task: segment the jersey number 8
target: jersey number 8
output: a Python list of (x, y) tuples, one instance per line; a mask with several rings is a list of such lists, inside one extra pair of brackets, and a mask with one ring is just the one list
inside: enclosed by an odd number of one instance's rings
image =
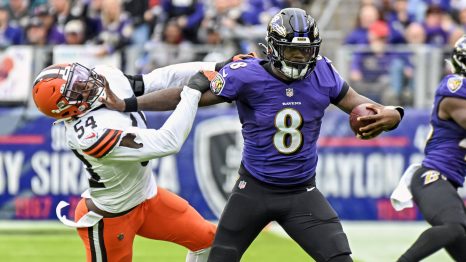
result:
[(297, 110), (290, 108), (286, 108), (281, 110), (276, 114), (275, 119), (275, 126), (277, 130), (273, 138), (273, 143), (275, 147), (280, 153), (285, 154), (291, 154), (297, 152), (301, 147), (303, 143), (303, 138), (302, 134), (300, 130), (303, 122), (301, 114)]
[(244, 62), (234, 62), (236, 63), (231, 63), (230, 66), (231, 69), (238, 69), (242, 67), (246, 67), (248, 65)]

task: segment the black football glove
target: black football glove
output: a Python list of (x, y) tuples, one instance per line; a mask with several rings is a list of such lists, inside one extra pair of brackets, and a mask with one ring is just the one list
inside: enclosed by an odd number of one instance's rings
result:
[(199, 71), (189, 79), (187, 86), (190, 88), (200, 91), (202, 93), (206, 92), (210, 87), (210, 81), (216, 76), (217, 72), (209, 71)]
[(239, 61), (244, 59), (253, 58), (257, 58), (257, 56), (255, 52), (252, 52), (248, 54), (238, 54), (224, 61), (216, 63), (215, 66), (215, 71), (217, 71), (217, 72), (223, 68), (226, 64), (233, 62)]

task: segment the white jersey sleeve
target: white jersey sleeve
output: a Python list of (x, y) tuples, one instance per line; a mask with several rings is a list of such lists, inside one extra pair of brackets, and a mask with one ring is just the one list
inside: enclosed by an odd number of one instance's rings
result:
[(177, 107), (161, 128), (157, 130), (153, 129), (143, 129), (136, 127), (131, 127), (122, 132), (122, 137), (129, 135), (134, 135), (134, 142), (142, 146), (139, 148), (131, 148), (119, 146), (110, 154), (106, 158), (113, 160), (130, 160), (144, 161), (177, 153), (180, 149), (188, 135), (191, 129), (197, 110), (198, 104), (201, 94), (200, 92), (185, 86), (181, 94), (181, 100)]
[(149, 73), (142, 76), (143, 78), (145, 89), (144, 94), (150, 93), (155, 91), (173, 87), (181, 87), (187, 84), (190, 77), (192, 76), (200, 70), (215, 71), (215, 62), (191, 62), (189, 63), (184, 63), (176, 64), (156, 69)]
[[(152, 167), (149, 160), (178, 152), (191, 130), (196, 113), (201, 93), (188, 87), (184, 87), (178, 106), (159, 130), (147, 129), (143, 113), (123, 113), (102, 108), (92, 111), (81, 118), (65, 122), (68, 144), (74, 153), (86, 166), (90, 186), (87, 193), (93, 200), (97, 207), (108, 212), (117, 213), (130, 209), (146, 199), (153, 197), (156, 193), (156, 183), (152, 171)], [(127, 136), (134, 139), (132, 147), (123, 146), (121, 142)]]

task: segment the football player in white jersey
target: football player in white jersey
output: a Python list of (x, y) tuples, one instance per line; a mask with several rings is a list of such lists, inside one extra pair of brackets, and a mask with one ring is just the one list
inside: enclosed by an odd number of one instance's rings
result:
[[(215, 70), (215, 63), (203, 62), (194, 62), (169, 66), (155, 70), (146, 75), (130, 76), (123, 74), (120, 70), (107, 66), (100, 66), (90, 69), (78, 63), (53, 65), (43, 69), (34, 81), (33, 98), (39, 111), (64, 123), (66, 127), (66, 139), (71, 150), (85, 165), (88, 172), (89, 189), (84, 192), (75, 212), (75, 221), (70, 221), (60, 214), (60, 210), (68, 203), (60, 203), (57, 209), (57, 214), (63, 223), (78, 228), (78, 232), (85, 246), (87, 261), (132, 261), (132, 246), (135, 235), (177, 243), (189, 249), (186, 261), (206, 261), (216, 228), (213, 224), (205, 220), (187, 201), (168, 191), (157, 187), (149, 160), (177, 153), (183, 144), (192, 126), (201, 95), (199, 81), (209, 81), (205, 74), (198, 70)], [(121, 97), (129, 97), (177, 86), (184, 86), (178, 106), (159, 130), (147, 128), (145, 117), (142, 112), (128, 113), (108, 110), (99, 100), (105, 97), (105, 90), (110, 87), (114, 93)], [(128, 107), (134, 106), (128, 101)]]

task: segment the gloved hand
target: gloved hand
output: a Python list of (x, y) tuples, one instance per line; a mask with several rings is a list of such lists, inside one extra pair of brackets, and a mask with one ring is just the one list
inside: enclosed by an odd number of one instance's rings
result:
[(187, 85), (188, 87), (199, 91), (202, 93), (210, 89), (210, 82), (218, 73), (214, 71), (203, 71), (201, 70), (194, 75), (190, 78)]
[(244, 54), (238, 54), (224, 61), (216, 63), (215, 66), (215, 71), (217, 71), (217, 72), (221, 69), (227, 64), (233, 62), (239, 61), (244, 59), (253, 58), (257, 58), (257, 56), (255, 52), (250, 52), (252, 53)]

